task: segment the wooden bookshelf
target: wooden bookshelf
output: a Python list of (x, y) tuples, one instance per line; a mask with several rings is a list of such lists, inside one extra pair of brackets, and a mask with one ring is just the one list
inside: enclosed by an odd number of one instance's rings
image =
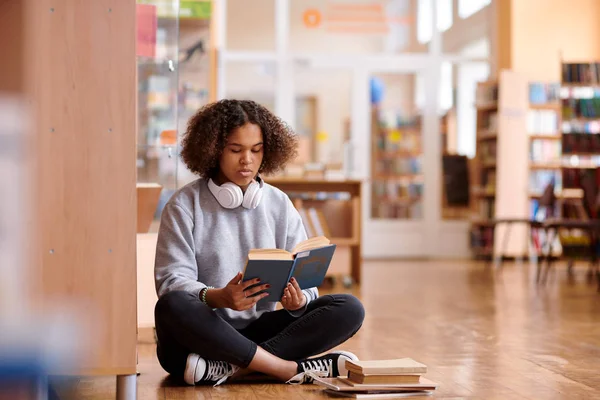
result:
[(474, 218), (471, 222), (471, 249), (475, 257), (486, 256), (490, 255), (493, 244), (493, 226), (490, 222), (494, 215), (496, 191), (496, 147), (499, 134), (497, 122), (499, 85), (497, 81), (479, 82), (476, 89), (476, 101), (475, 105), (477, 122), (476, 139), (476, 155), (472, 165), (474, 172), (473, 186), (471, 190)]
[(497, 132), (495, 131), (488, 131), (484, 129), (480, 132), (480, 133), (477, 138), (478, 141), (493, 140), (497, 139)]
[[(351, 276), (354, 283), (360, 283), (362, 263), (361, 254), (361, 222), (362, 182), (358, 180), (295, 179), (270, 177), (265, 179), (266, 182), (278, 188), (288, 194), (294, 205), (300, 211), (301, 217), (308, 210), (315, 208), (324, 233), (329, 233), (328, 238), (338, 246), (328, 273), (331, 276), (339, 275), (344, 277)], [(320, 233), (313, 228), (313, 222), (309, 221), (304, 224), (307, 229), (308, 236), (316, 236)]]
[[(573, 82), (563, 76), (561, 83), (548, 83), (528, 82), (523, 75), (513, 71), (502, 70), (498, 81), (482, 82), (477, 87), (477, 154), (475, 158), (476, 177), (472, 190), (475, 200), (474, 211), (475, 217), (472, 223), (472, 248), (474, 256), (505, 256), (520, 257), (528, 255), (529, 229), (525, 224), (511, 227), (510, 234), (505, 236), (507, 226), (495, 225), (494, 221), (505, 219), (527, 220), (542, 217), (534, 214), (541, 195), (549, 183), (553, 181), (558, 213), (554, 217), (581, 217), (583, 192), (580, 188), (584, 176), (596, 183), (595, 193), (591, 193), (591, 199), (598, 195), (598, 180), (595, 175), (600, 162), (600, 108), (595, 100), (587, 103), (580, 88), (600, 88), (600, 63), (591, 69), (596, 73), (593, 81)], [(495, 114), (496, 126), (489, 126), (490, 118)], [(582, 77), (591, 75), (582, 73), (574, 75)]]
[[(527, 129), (529, 150), (528, 165), (529, 185), (527, 190), (531, 193), (543, 193), (547, 185), (553, 180), (555, 181), (555, 191), (559, 197), (562, 189), (561, 181), (562, 159), (561, 142), (562, 144), (561, 125), (560, 84), (557, 82), (529, 83), (528, 89), (529, 93), (529, 105)], [(533, 215), (539, 208), (539, 197), (529, 195), (529, 212), (525, 217), (533, 219), (541, 219), (541, 214)]]
[[(532, 201), (538, 200), (534, 194), (542, 193), (550, 177), (555, 177), (560, 190), (560, 178), (563, 165), (560, 148), (561, 144), (561, 108), (559, 100), (559, 84), (528, 82), (523, 75), (513, 71), (504, 70), (497, 81), (483, 82), (477, 87), (477, 181), (472, 193), (476, 200), (475, 212), (476, 218), (472, 222), (472, 247), (474, 256), (495, 256), (523, 257), (528, 255), (528, 226), (511, 226), (510, 234), (505, 236), (507, 225), (494, 223), (499, 220), (516, 219), (526, 220), (532, 217)], [(489, 127), (491, 115), (495, 125)]]
[[(579, 196), (584, 197), (581, 188), (585, 187), (590, 193), (585, 194), (591, 198), (596, 198), (599, 184), (596, 171), (600, 163), (600, 98), (598, 91), (600, 87), (600, 62), (576, 63), (565, 62), (561, 61), (561, 97), (563, 130), (561, 131), (562, 157), (562, 177), (563, 191), (571, 193), (573, 197)], [(561, 205), (558, 210), (562, 218), (578, 218), (579, 214), (571, 208)], [(594, 182), (592, 186), (584, 184), (587, 180)], [(590, 96), (590, 92), (582, 89), (585, 88), (594, 89)], [(599, 218), (592, 212), (591, 218)]]

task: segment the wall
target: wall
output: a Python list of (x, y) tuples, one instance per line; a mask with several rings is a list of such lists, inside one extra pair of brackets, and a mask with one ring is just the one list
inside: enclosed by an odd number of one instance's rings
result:
[[(350, 116), (350, 102), (352, 75), (351, 69), (317, 69), (297, 63), (295, 67), (294, 83), (297, 96), (314, 96), (317, 100), (317, 131), (327, 132), (328, 142), (319, 148), (317, 160), (324, 162), (341, 162), (343, 154), (341, 150), (345, 131), (345, 124)], [(325, 23), (313, 29), (305, 27), (302, 16), (305, 10), (316, 9), (325, 15), (327, 11), (326, 4), (335, 3), (319, 0), (290, 0), (290, 30), (289, 47), (294, 54), (355, 54), (382, 54), (390, 44), (385, 34), (356, 34), (328, 32)], [(273, 52), (275, 49), (274, 0), (261, 0), (253, 1), (253, 7), (247, 7), (245, 0), (228, 0), (226, 41), (228, 50)], [(226, 70), (226, 95), (233, 97), (249, 97), (261, 102), (270, 108), (274, 108), (275, 70), (273, 63), (256, 62), (252, 63), (228, 62)], [(415, 101), (411, 84), (408, 91), (399, 91), (397, 86), (389, 89), (388, 100), (394, 103)], [(403, 7), (408, 7), (413, 13), (416, 8), (416, 0), (409, 0), (398, 3)], [(402, 93), (402, 99), (393, 99), (392, 93)], [(410, 37), (414, 40), (414, 29), (410, 29)], [(386, 5), (388, 0), (379, 2)]]
[(529, 80), (542, 81), (560, 81), (560, 73), (561, 51), (563, 61), (587, 61), (600, 59), (600, 25), (597, 20), (600, 15), (600, 1), (596, 0), (511, 0), (511, 66), (514, 70), (525, 74)]
[[(495, 31), (494, 18), (495, 8), (492, 6), (487, 6), (466, 18), (461, 18), (458, 13), (458, 0), (453, 0), (452, 9), (452, 25), (447, 30), (442, 32), (441, 37), (441, 45), (443, 53), (460, 53), (462, 49), (475, 41), (494, 36)], [(416, 52), (425, 52), (428, 48), (428, 43), (419, 43), (415, 35), (411, 43), (411, 51)], [(414, 9), (414, 16), (416, 22), (417, 17), (417, 9)]]

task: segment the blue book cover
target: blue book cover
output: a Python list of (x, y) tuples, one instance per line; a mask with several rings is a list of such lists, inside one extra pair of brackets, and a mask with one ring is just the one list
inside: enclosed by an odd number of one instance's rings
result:
[(300, 252), (294, 256), (288, 253), (288, 259), (258, 259), (259, 255), (254, 258), (248, 260), (244, 273), (243, 281), (259, 278), (262, 284), (271, 284), (270, 288), (265, 291), (270, 294), (258, 302), (279, 302), (282, 298), (285, 287), (292, 277), (295, 277), (301, 289), (305, 289), (321, 285), (324, 279), (332, 259), (336, 246), (335, 244), (330, 244), (325, 246)]
[(297, 280), (301, 289), (305, 289), (320, 286), (324, 279), (337, 245), (332, 244), (325, 247), (315, 249), (299, 253), (295, 258), (291, 276)]

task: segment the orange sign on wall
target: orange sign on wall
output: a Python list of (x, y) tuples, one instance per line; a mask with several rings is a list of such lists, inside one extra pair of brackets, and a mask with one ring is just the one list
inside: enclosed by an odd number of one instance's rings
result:
[(303, 22), (306, 27), (313, 29), (322, 26), (329, 32), (344, 33), (368, 33), (381, 34), (388, 33), (392, 24), (405, 25), (413, 23), (413, 17), (409, 15), (393, 16), (388, 16), (381, 3), (351, 3), (347, 4), (341, 3), (328, 3), (324, 10), (315, 9), (313, 8), (305, 10), (303, 14)]

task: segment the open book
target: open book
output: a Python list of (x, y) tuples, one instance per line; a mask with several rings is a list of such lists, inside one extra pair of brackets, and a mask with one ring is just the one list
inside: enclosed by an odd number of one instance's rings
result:
[(292, 277), (296, 279), (301, 289), (305, 289), (321, 285), (324, 279), (337, 245), (331, 243), (326, 237), (322, 236), (308, 239), (298, 244), (291, 252), (281, 249), (253, 249), (249, 251), (248, 258), (243, 275), (243, 281), (259, 278), (262, 284), (268, 284), (272, 286), (267, 291), (270, 295), (258, 302), (279, 302), (286, 286)]

